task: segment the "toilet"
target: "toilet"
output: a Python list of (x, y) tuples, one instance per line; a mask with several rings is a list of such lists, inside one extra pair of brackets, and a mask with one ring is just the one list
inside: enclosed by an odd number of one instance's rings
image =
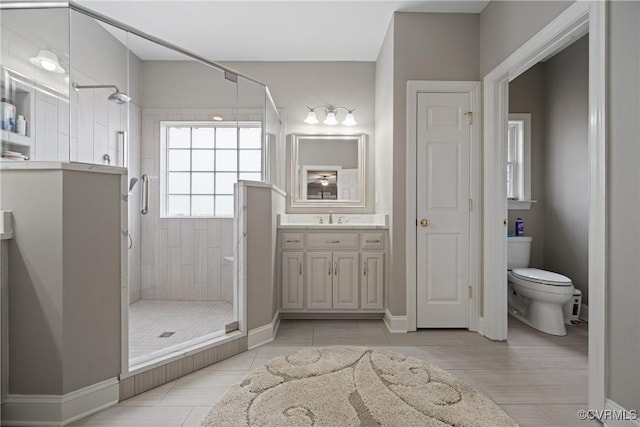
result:
[(567, 303), (573, 296), (574, 290), (571, 279), (559, 274), (535, 268), (528, 268), (532, 237), (508, 237), (508, 312), (512, 316), (533, 328), (552, 335), (561, 336), (566, 335), (566, 331), (563, 313), (563, 304)]

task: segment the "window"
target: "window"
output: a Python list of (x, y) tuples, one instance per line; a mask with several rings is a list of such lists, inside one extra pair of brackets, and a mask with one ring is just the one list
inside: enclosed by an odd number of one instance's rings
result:
[(161, 184), (164, 216), (171, 217), (178, 216), (205, 217), (233, 215), (233, 185), (240, 179), (259, 181), (262, 179), (262, 130), (259, 122), (161, 122), (162, 162)]
[(531, 201), (530, 186), (530, 163), (531, 151), (530, 144), (531, 122), (531, 114), (526, 113), (509, 114), (507, 146), (507, 166), (506, 170), (507, 194), (510, 209), (529, 209)]

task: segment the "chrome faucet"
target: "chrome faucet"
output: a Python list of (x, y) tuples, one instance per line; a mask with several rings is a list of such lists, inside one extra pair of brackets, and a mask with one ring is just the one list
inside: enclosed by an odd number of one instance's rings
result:
[(333, 220), (332, 211), (329, 211), (329, 218), (328, 222), (329, 224), (333, 224)]

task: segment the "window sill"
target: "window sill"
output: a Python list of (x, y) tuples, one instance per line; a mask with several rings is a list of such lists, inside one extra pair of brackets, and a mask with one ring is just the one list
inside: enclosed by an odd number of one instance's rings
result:
[(530, 204), (538, 202), (535, 200), (508, 200), (508, 210), (530, 210), (532, 205)]

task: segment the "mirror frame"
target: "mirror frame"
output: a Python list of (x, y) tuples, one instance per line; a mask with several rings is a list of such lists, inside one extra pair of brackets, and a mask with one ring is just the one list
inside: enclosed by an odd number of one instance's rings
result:
[[(366, 183), (367, 135), (363, 133), (361, 134), (291, 134), (291, 165), (290, 188), (290, 195), (291, 207), (366, 207)], [(360, 184), (360, 200), (305, 200), (301, 198), (301, 184), (300, 175), (301, 167), (299, 164), (299, 142), (310, 139), (315, 140), (356, 140), (358, 145), (358, 176)]]

